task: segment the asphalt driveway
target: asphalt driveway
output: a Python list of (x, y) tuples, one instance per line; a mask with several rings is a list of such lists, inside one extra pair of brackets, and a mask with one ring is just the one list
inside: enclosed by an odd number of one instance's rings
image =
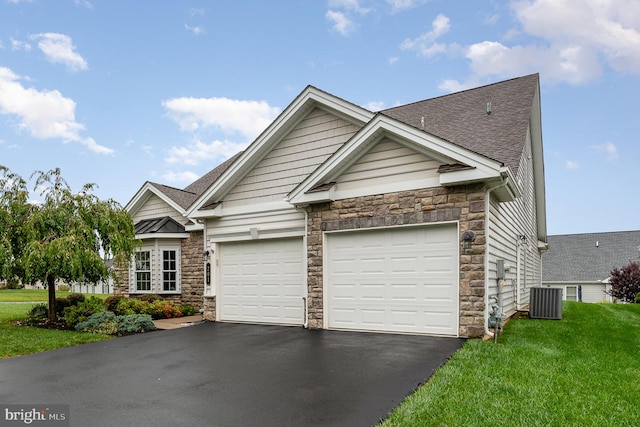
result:
[(301, 328), (217, 323), (206, 323), (185, 328), (137, 335), (8, 359), (0, 360), (0, 402), (4, 404), (68, 404), (72, 426), (163, 426), (167, 425), (216, 426), (371, 426), (385, 416), (451, 356), (463, 343), (463, 339), (418, 336), (306, 330)]

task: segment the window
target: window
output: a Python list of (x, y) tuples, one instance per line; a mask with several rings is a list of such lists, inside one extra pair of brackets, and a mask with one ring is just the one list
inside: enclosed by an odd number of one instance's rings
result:
[(130, 274), (130, 293), (180, 293), (181, 274), (180, 251), (179, 245), (156, 242), (152, 242), (152, 244), (148, 244), (135, 253), (134, 261), (131, 265)]
[(162, 287), (163, 291), (168, 292), (177, 290), (177, 259), (175, 250), (164, 250), (162, 257), (162, 278), (163, 276)]
[(565, 299), (571, 301), (576, 301), (578, 300), (577, 296), (577, 287), (575, 286), (568, 286), (564, 289), (566, 289), (566, 295)]
[(141, 251), (136, 253), (135, 258), (135, 285), (137, 291), (151, 291), (151, 256), (150, 251)]

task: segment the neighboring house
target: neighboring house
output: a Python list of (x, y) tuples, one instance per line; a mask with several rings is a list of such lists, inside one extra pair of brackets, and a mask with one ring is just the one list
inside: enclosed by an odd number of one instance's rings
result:
[[(203, 311), (209, 320), (305, 326), (315, 328), (478, 337), (488, 331), (489, 300), (499, 294), (503, 312), (509, 315), (528, 304), (528, 287), (541, 285), (541, 253), (547, 246), (539, 78), (535, 74), (374, 113), (309, 85), (246, 150), (182, 191), (147, 182), (127, 206), (144, 242), (127, 279), (128, 293), (162, 292), (171, 298), (204, 291)], [(506, 265), (504, 277), (497, 277), (499, 260)], [(196, 279), (187, 291), (187, 273)], [(187, 249), (195, 254), (185, 259)]]
[(590, 302), (612, 301), (612, 297), (606, 293), (610, 288), (608, 283), (611, 271), (615, 268), (620, 268), (628, 264), (632, 261), (639, 261), (640, 251), (640, 231), (622, 231), (548, 236), (549, 250), (543, 257), (543, 286), (563, 289), (563, 298), (567, 300)]

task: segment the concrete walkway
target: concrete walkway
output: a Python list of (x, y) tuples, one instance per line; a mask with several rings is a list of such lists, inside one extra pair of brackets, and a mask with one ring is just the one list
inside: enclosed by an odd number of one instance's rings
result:
[(192, 316), (187, 316), (176, 318), (154, 320), (153, 322), (159, 330), (168, 330), (191, 326), (202, 323), (205, 321), (201, 315), (196, 315)]

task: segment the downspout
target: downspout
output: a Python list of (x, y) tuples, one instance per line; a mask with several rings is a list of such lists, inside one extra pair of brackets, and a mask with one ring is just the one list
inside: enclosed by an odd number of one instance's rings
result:
[(510, 178), (501, 176), (502, 182), (494, 186), (487, 189), (485, 193), (485, 261), (485, 276), (484, 280), (485, 284), (485, 298), (484, 321), (485, 334), (491, 337), (494, 337), (494, 333), (490, 331), (488, 326), (489, 314), (489, 266), (490, 244), (490, 207), (491, 193), (500, 188), (507, 186)]

